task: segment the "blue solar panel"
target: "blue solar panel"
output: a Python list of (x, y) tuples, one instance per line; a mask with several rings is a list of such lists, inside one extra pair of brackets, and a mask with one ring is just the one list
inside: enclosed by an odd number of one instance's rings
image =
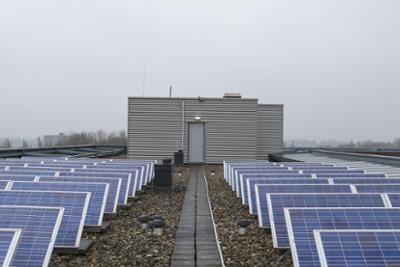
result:
[[(138, 190), (141, 190), (142, 186), (147, 184), (146, 183), (145, 170), (145, 166), (130, 167), (122, 166), (116, 167), (115, 165), (117, 164), (106, 164), (108, 165), (98, 164), (100, 165), (92, 166), (87, 166), (86, 170), (91, 170), (112, 172), (117, 173), (129, 173), (133, 176), (131, 177), (136, 177), (136, 182), (135, 186), (132, 182), (131, 191), (134, 185)], [(130, 194), (134, 194), (134, 192), (130, 191)]]
[(365, 184), (360, 185), (354, 184), (354, 187), (358, 193), (400, 193), (400, 184), (375, 184), (373, 185), (369, 184), (365, 185)]
[(17, 181), (34, 181), (36, 175), (4, 175), (0, 174), (0, 180)]
[(31, 172), (40, 171), (47, 171), (51, 172), (66, 171), (70, 171), (74, 168), (55, 167), (22, 167), (12, 166), (8, 168), (11, 171), (33, 171)]
[(254, 199), (255, 201), (255, 185), (258, 184), (313, 184), (329, 184), (329, 180), (327, 179), (322, 179), (300, 178), (285, 178), (281, 179), (271, 178), (248, 178), (250, 179), (246, 179), (246, 184), (245, 189), (243, 193), (242, 199), (244, 200), (242, 204), (247, 204), (252, 205), (253, 201)]
[(340, 178), (338, 179), (332, 179), (333, 183), (336, 184), (400, 184), (400, 178), (370, 178), (366, 179), (360, 178)]
[(60, 227), (56, 238), (55, 246), (60, 247), (74, 247), (78, 248), (79, 246), (90, 197), (90, 193), (76, 192), (60, 192), (38, 191), (0, 191), (0, 205), (32, 206), (53, 207), (64, 207), (64, 212)]
[(377, 267), (400, 266), (400, 230), (314, 230), (314, 235), (318, 249), (319, 257), (322, 266), (348, 267), (353, 266), (372, 266)]
[(292, 166), (291, 168), (294, 170), (301, 170), (305, 171), (309, 170), (311, 171), (318, 170), (316, 171), (322, 170), (343, 171), (347, 171), (348, 169), (347, 167), (343, 167), (325, 166)]
[(59, 175), (61, 177), (69, 177), (73, 176), (78, 177), (94, 177), (103, 178), (101, 177), (110, 178), (121, 178), (121, 185), (118, 203), (122, 205), (126, 205), (128, 200), (128, 195), (131, 182), (131, 175), (129, 174), (119, 174), (98, 172), (88, 171), (76, 171), (72, 173), (70, 172), (60, 172)]
[(0, 189), (6, 189), (8, 185), (8, 183), (9, 181), (4, 180), (0, 180)]
[[(312, 193), (310, 194), (282, 194), (267, 194), (267, 199), (269, 216), (269, 224), (271, 227), (274, 247), (279, 248), (288, 248), (290, 247), (286, 225), (284, 212), (284, 208), (299, 207), (386, 207), (386, 203), (384, 197), (379, 194), (345, 194), (341, 193), (317, 194)], [(264, 210), (261, 210), (262, 215), (259, 216), (259, 218), (263, 216)], [(261, 225), (259, 226), (263, 227), (265, 226)]]
[(21, 229), (21, 235), (13, 258), (10, 266), (33, 267), (46, 266), (48, 265), (56, 237), (62, 219), (64, 208), (31, 207), (27, 206), (22, 207), (14, 206), (0, 206), (0, 228), (14, 228)]
[(358, 178), (384, 178), (387, 176), (384, 174), (370, 174), (366, 173), (360, 174), (362, 173), (341, 174), (337, 174), (316, 174), (316, 177), (319, 178)]
[(85, 177), (54, 177), (40, 176), (37, 181), (46, 182), (72, 182), (95, 183), (105, 183), (109, 184), (109, 189), (106, 202), (105, 209), (105, 213), (116, 213), (117, 209), (118, 199), (121, 186), (121, 178), (107, 178)]
[(41, 175), (46, 176), (53, 176), (57, 173), (56, 172), (52, 171), (37, 171), (19, 170), (7, 170), (9, 171), (4, 170), (0, 170), (0, 175), (22, 175), (37, 176)]
[(312, 178), (312, 176), (307, 174), (297, 174), (293, 173), (281, 174), (282, 173), (276, 174), (260, 174), (256, 173), (258, 174), (241, 174), (239, 177), (239, 182), (237, 188), (237, 195), (238, 197), (243, 196), (244, 192), (246, 189), (247, 184), (247, 180), (251, 178), (253, 179), (264, 178), (286, 179), (297, 178)]
[(388, 193), (390, 194), (386, 194), (388, 199), (389, 205), (389, 206), (396, 207), (400, 207), (400, 194), (392, 194)]
[[(97, 168), (88, 167), (88, 168), (83, 171), (86, 172), (93, 172), (106, 174), (110, 174), (119, 175), (117, 174), (125, 175), (129, 175), (130, 179), (129, 183), (129, 187), (128, 196), (131, 197), (135, 197), (135, 194), (137, 190), (141, 189), (142, 183), (141, 185), (138, 169), (134, 170), (135, 171), (129, 170), (125, 170), (117, 169), (119, 170), (111, 169), (107, 169), (101, 168), (95, 169)], [(81, 170), (78, 171), (81, 172)]]
[(265, 217), (262, 218), (262, 225), (268, 226), (269, 222), (268, 214), (267, 199), (266, 194), (269, 193), (353, 193), (350, 185), (309, 184), (300, 184), (298, 185), (256, 185), (256, 190), (255, 195), (252, 199), (251, 211), (255, 214), (260, 215), (260, 210), (263, 209), (264, 211), (263, 213)]
[(15, 253), (18, 242), (21, 234), (21, 230), (19, 229), (14, 229), (0, 228), (0, 266), (10, 266)]
[(399, 228), (400, 222), (400, 208), (289, 208), (285, 208), (285, 216), (288, 232), (293, 260), (295, 266), (300, 266), (315, 267), (320, 266), (319, 258), (315, 241), (312, 230), (325, 229), (394, 229)]
[(96, 226), (101, 226), (102, 224), (107, 193), (108, 191), (108, 184), (100, 183), (91, 183), (59, 182), (60, 183), (52, 182), (11, 182), (10, 190), (42, 191), (82, 192), (90, 192), (91, 196), (89, 202), (88, 209), (85, 220), (85, 225)]
[(320, 169), (316, 169), (312, 170), (302, 170), (302, 173), (309, 174), (317, 174), (315, 175), (329, 174), (333, 176), (333, 175), (354, 174), (365, 174), (363, 170), (342, 170), (344, 171), (338, 170)]

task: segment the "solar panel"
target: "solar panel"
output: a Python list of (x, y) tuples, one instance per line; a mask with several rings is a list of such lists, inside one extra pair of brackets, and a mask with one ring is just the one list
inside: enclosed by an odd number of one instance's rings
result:
[(262, 225), (268, 226), (269, 222), (268, 213), (267, 199), (266, 194), (269, 193), (352, 193), (352, 189), (350, 185), (340, 185), (318, 184), (300, 184), (296, 185), (256, 185), (255, 194), (252, 200), (251, 210), (252, 214), (261, 215), (260, 209), (264, 210), (265, 217), (263, 218)]
[(353, 185), (357, 193), (400, 193), (400, 184), (366, 184), (368, 185), (363, 184), (359, 185), (355, 184)]
[(394, 229), (399, 227), (400, 223), (400, 208), (285, 208), (285, 217), (287, 226), (294, 266), (304, 266), (311, 267), (320, 265), (317, 249), (313, 234), (313, 230), (326, 229)]
[(0, 180), (18, 181), (32, 181), (34, 180), (36, 176), (34, 175), (0, 175)]
[(91, 194), (84, 224), (89, 226), (101, 226), (102, 224), (107, 193), (108, 191), (108, 184), (102, 183), (60, 182), (11, 182), (10, 190), (40, 191), (50, 191), (73, 192), (90, 192)]
[(388, 203), (389, 201), (388, 206), (395, 207), (400, 207), (400, 194), (385, 194), (387, 195)]
[[(60, 172), (58, 176), (63, 177), (69, 177), (73, 176), (78, 177), (95, 177), (102, 178), (100, 177), (109, 178), (120, 178), (121, 180), (121, 185), (118, 203), (122, 205), (126, 205), (128, 200), (128, 195), (131, 182), (131, 175), (129, 174), (119, 174), (98, 172), (86, 171), (76, 171), (72, 173), (70, 172)], [(46, 175), (41, 175), (44, 176)]]
[(19, 170), (0, 170), (0, 175), (32, 175), (37, 176), (41, 175), (46, 176), (53, 176), (57, 173), (54, 171), (37, 171)]
[(250, 175), (253, 174), (258, 174), (273, 175), (298, 174), (300, 174), (298, 172), (294, 171), (290, 171), (286, 169), (282, 168), (274, 169), (257, 168), (253, 168), (251, 169), (239, 169), (235, 170), (234, 175), (232, 181), (232, 187), (233, 185), (235, 191), (238, 191), (239, 179), (240, 176), (246, 174)]
[[(120, 173), (129, 173), (136, 179), (136, 183), (135, 186), (132, 182), (131, 190), (132, 190), (133, 186), (139, 190), (141, 190), (142, 186), (147, 184), (146, 183), (146, 182), (144, 166), (130, 167), (129, 168), (125, 166), (121, 167), (116, 167), (115, 164), (109, 164), (105, 165), (101, 164), (100, 165), (92, 166), (87, 166), (87, 170), (105, 171), (109, 172)], [(130, 194), (134, 194), (134, 192), (130, 191)]]
[(0, 180), (0, 189), (6, 189), (8, 185), (9, 181), (7, 180)]
[(237, 189), (237, 197), (243, 196), (247, 183), (247, 179), (254, 178), (252, 179), (261, 178), (272, 178), (281, 179), (302, 178), (312, 178), (312, 176), (307, 174), (288, 173), (282, 174), (281, 173), (277, 174), (261, 174), (261, 175), (257, 173), (258, 174), (241, 174), (239, 177), (239, 181)]
[[(251, 205), (251, 204), (255, 198), (255, 185), (258, 184), (313, 184), (329, 184), (329, 180), (327, 179), (322, 179), (300, 178), (285, 178), (281, 179), (271, 178), (248, 178), (250, 179), (246, 179), (246, 184), (245, 189), (243, 193), (242, 200), (243, 198), (243, 204), (247, 204)], [(253, 198), (250, 196), (254, 196)]]
[(139, 171), (138, 169), (134, 170), (130, 170), (112, 169), (106, 169), (102, 168), (96, 169), (91, 167), (87, 167), (89, 168), (82, 170), (85, 172), (93, 172), (107, 174), (112, 174), (119, 175), (117, 174), (125, 175), (129, 175), (130, 179), (129, 184), (128, 196), (131, 197), (135, 197), (135, 195), (136, 191), (141, 189), (142, 184), (141, 184), (139, 175)]
[(36, 181), (47, 182), (71, 182), (94, 183), (105, 183), (109, 184), (109, 189), (108, 193), (104, 212), (107, 213), (116, 213), (117, 209), (118, 199), (121, 186), (121, 178), (107, 178), (85, 177), (61, 177), (43, 176), (45, 177), (40, 176)]
[(46, 166), (40, 167), (26, 167), (12, 166), (7, 168), (9, 169), (7, 170), (14, 171), (33, 171), (31, 172), (38, 171), (47, 171), (52, 172), (65, 171), (69, 171), (73, 170), (73, 168), (57, 167), (44, 167)]
[(370, 178), (366, 179), (360, 178), (340, 178), (338, 179), (332, 179), (333, 183), (336, 184), (400, 184), (400, 178), (396, 179), (397, 178)]
[[(267, 194), (269, 225), (270, 225), (273, 238), (273, 245), (277, 248), (289, 248), (290, 246), (287, 231), (284, 212), (284, 208), (299, 207), (386, 207), (386, 199), (380, 194), (365, 194), (331, 193), (317, 194), (313, 193), (303, 194)], [(263, 217), (264, 213), (262, 209), (259, 218)], [(259, 226), (264, 228), (263, 224)], [(259, 221), (262, 224), (262, 220)]]
[(361, 174), (354, 173), (348, 174), (324, 174), (318, 173), (320, 174), (316, 174), (316, 178), (333, 178), (331, 179), (340, 178), (365, 178), (363, 179), (370, 178), (384, 178), (387, 176), (384, 174), (367, 174), (369, 173)]
[(55, 246), (60, 247), (68, 247), (75, 248), (79, 247), (81, 237), (83, 229), (85, 217), (87, 212), (90, 197), (90, 193), (78, 192), (61, 192), (39, 191), (0, 191), (0, 205), (32, 206), (53, 207), (64, 207), (64, 212), (60, 227), (56, 238)]
[(317, 245), (319, 258), (322, 266), (335, 266), (339, 267), (362, 266), (384, 267), (389, 266), (400, 266), (400, 230), (364, 230), (313, 230), (314, 236)]
[(10, 266), (15, 253), (16, 248), (21, 234), (21, 229), (14, 229), (0, 228), (0, 266)]
[(318, 175), (325, 174), (335, 175), (352, 174), (364, 174), (366, 173), (362, 170), (342, 170), (344, 171), (338, 170), (318, 169), (313, 169), (309, 170), (302, 170), (302, 173), (309, 174), (314, 174)]
[(21, 229), (21, 235), (13, 258), (10, 266), (32, 267), (47, 266), (49, 262), (56, 236), (60, 226), (64, 210), (63, 208), (34, 207), (26, 206), (0, 206), (0, 228), (4, 228)]

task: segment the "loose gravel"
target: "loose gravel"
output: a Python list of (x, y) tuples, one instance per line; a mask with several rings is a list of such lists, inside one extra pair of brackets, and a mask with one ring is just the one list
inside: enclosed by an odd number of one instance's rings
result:
[[(218, 235), (222, 250), (226, 266), (232, 267), (245, 266), (253, 267), (270, 266), (293, 266), (290, 252), (284, 256), (277, 250), (273, 248), (271, 233), (268, 232), (264, 229), (259, 228), (257, 218), (249, 214), (248, 208), (242, 205), (241, 200), (237, 198), (231, 188), (225, 181), (223, 177), (223, 167), (219, 165), (208, 165), (205, 168), (209, 189), (209, 193), (215, 222), (217, 226)], [(244, 235), (239, 235), (237, 222), (242, 219), (248, 220), (252, 223), (248, 228), (248, 232)], [(210, 176), (213, 170), (215, 171), (215, 176)]]
[[(102, 266), (106, 267), (115, 266), (169, 266), (171, 261), (173, 249), (173, 245), (180, 214), (190, 172), (188, 168), (181, 167), (174, 169), (173, 182), (173, 191), (170, 193), (155, 193), (151, 184), (146, 187), (133, 201), (132, 207), (125, 209), (120, 209), (116, 218), (111, 220), (111, 227), (104, 233), (84, 233), (83, 238), (89, 239), (94, 241), (94, 245), (85, 255), (77, 256), (73, 255), (61, 256), (55, 254), (52, 256), (50, 266), (77, 266), (81, 267), (90, 266)], [(164, 234), (160, 237), (152, 234), (151, 229), (142, 229), (137, 219), (141, 215), (152, 215), (157, 214), (162, 215), (166, 223), (164, 230)], [(178, 177), (178, 171), (182, 171), (182, 175)]]

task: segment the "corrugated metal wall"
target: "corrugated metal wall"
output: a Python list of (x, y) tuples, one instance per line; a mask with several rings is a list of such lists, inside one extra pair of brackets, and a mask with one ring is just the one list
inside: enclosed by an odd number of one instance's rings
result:
[[(188, 123), (193, 122), (195, 116), (200, 116), (205, 124), (205, 162), (221, 162), (227, 159), (256, 159), (259, 153), (271, 151), (276, 152), (282, 148), (282, 120), (279, 124), (279, 118), (283, 118), (283, 107), (279, 105), (264, 105), (259, 108), (257, 99), (204, 98), (200, 100), (192, 98), (150, 98), (134, 97), (129, 99), (128, 140), (128, 154), (130, 158), (153, 159), (159, 160), (172, 157), (173, 153), (182, 148), (182, 110), (184, 101), (184, 131), (183, 150), (187, 161), (188, 145)], [(257, 141), (257, 136), (262, 136), (265, 132), (269, 137), (263, 137), (261, 141)], [(262, 113), (261, 117), (256, 114), (260, 109)], [(279, 140), (267, 140), (272, 137)], [(257, 126), (261, 120), (262, 126)], [(262, 149), (256, 149), (262, 144)]]
[(258, 127), (257, 146), (257, 159), (268, 159), (268, 154), (280, 152), (282, 151), (283, 143), (283, 131), (284, 109), (284, 105), (262, 104), (258, 105), (257, 122)]

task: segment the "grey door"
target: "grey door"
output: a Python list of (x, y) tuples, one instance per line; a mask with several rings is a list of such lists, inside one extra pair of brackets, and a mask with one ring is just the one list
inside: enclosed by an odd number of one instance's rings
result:
[(189, 123), (189, 162), (204, 162), (204, 123)]

